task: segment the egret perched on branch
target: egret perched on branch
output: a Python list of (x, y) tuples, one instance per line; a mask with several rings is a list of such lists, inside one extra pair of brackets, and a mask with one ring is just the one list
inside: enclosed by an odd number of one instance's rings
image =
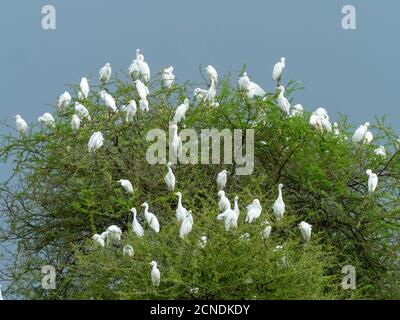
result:
[(378, 178), (377, 174), (373, 173), (372, 170), (368, 169), (367, 171), (366, 169), (366, 173), (369, 177), (368, 180), (368, 190), (370, 194), (374, 192), (378, 184)]
[(142, 112), (148, 112), (149, 110), (149, 103), (147, 99), (140, 99), (139, 101), (139, 105)]
[(240, 213), (238, 203), (238, 196), (235, 196), (234, 201), (234, 208), (233, 210), (229, 209), (224, 212), (224, 213), (218, 216), (218, 220), (221, 220), (221, 218), (225, 218), (225, 227), (226, 231), (237, 228), (238, 220)]
[(173, 84), (175, 79), (175, 75), (173, 73), (173, 67), (171, 66), (169, 67), (164, 69), (162, 75), (162, 82), (164, 87), (168, 89), (170, 89), (171, 88)]
[(231, 206), (229, 199), (225, 196), (225, 192), (222, 190), (221, 189), (218, 193), (219, 198), (220, 196), (219, 205), (218, 203), (220, 212), (224, 212), (232, 207)]
[(131, 257), (135, 256), (134, 255), (134, 248), (130, 245), (128, 244), (123, 247), (123, 255)]
[(139, 72), (139, 75), (141, 75), (143, 79), (146, 83), (149, 82), (150, 78), (150, 69), (148, 63), (144, 61), (144, 57), (139, 48), (136, 51), (136, 60)]
[(182, 141), (178, 134), (178, 126), (175, 124), (174, 124), (170, 126), (170, 127), (172, 134), (172, 139), (170, 147), (171, 152), (172, 150), (172, 155), (177, 158), (180, 154), (182, 149)]
[(216, 92), (217, 94), (216, 88), (216, 84), (214, 80), (212, 79), (211, 78), (211, 82), (210, 86), (205, 95), (205, 101), (206, 101), (212, 104), (213, 103), (215, 102)]
[(332, 126), (329, 120), (329, 118), (323, 118), (321, 122), (322, 126), (324, 131), (329, 133), (332, 132)]
[(86, 77), (82, 77), (81, 79), (80, 86), (80, 91), (82, 95), (85, 99), (87, 99), (89, 94), (90, 89), (89, 88), (89, 83), (87, 78)]
[(150, 93), (148, 87), (142, 82), (138, 79), (139, 80), (135, 80), (134, 82), (136, 86), (136, 89), (141, 100), (147, 100), (147, 97)]
[(110, 63), (106, 63), (106, 65), (101, 68), (99, 72), (100, 80), (100, 81), (103, 86), (107, 85), (107, 84), (110, 79), (112, 71)]
[(136, 100), (131, 100), (125, 110), (125, 115), (126, 113), (125, 120), (126, 122), (131, 123), (134, 121), (134, 118), (137, 112), (137, 105), (135, 101)]
[(105, 246), (105, 242), (103, 238), (102, 239), (101, 235), (97, 234), (95, 234), (92, 238), (96, 244), (102, 246), (100, 247), (104, 247)]
[(122, 231), (119, 227), (115, 225), (112, 225), (108, 227), (106, 233), (105, 232), (106, 237), (106, 241), (107, 245), (111, 243), (112, 244), (118, 245), (121, 239), (122, 235)]
[(246, 207), (247, 209), (247, 213), (245, 221), (249, 223), (250, 223), (254, 222), (252, 221), (260, 217), (262, 210), (262, 208), (259, 200), (258, 199), (254, 199), (253, 202)]
[(257, 96), (261, 97), (265, 95), (265, 91), (257, 84), (253, 82), (251, 82), (246, 72), (244, 72), (242, 76), (239, 78), (238, 83), (240, 89), (246, 92), (248, 97), (251, 98)]
[(386, 157), (386, 151), (384, 146), (380, 146), (374, 150), (374, 153), (379, 156), (384, 157), (382, 158)]
[(216, 70), (213, 66), (209, 65), (205, 68), (207, 73), (207, 74), (211, 82), (214, 82), (216, 84), (218, 80), (218, 74)]
[(74, 133), (76, 134), (78, 131), (79, 130), (81, 121), (80, 121), (79, 117), (75, 114), (73, 114), (71, 122), (71, 127)]
[(64, 93), (59, 96), (57, 107), (58, 105), (59, 110), (63, 110), (67, 108), (69, 105), (72, 99), (71, 94), (70, 96), (69, 92), (65, 91)]
[(182, 222), (180, 230), (180, 238), (183, 238), (187, 236), (191, 231), (193, 227), (193, 223), (194, 223), (191, 210), (189, 210), (186, 214), (186, 215), (183, 221)]
[(151, 274), (151, 278), (153, 286), (158, 287), (159, 287), (160, 283), (161, 275), (160, 276), (160, 271), (157, 266), (157, 262), (156, 261), (152, 261), (150, 264), (152, 267)]
[(159, 234), (160, 228), (159, 222), (156, 216), (152, 213), (148, 211), (149, 207), (148, 203), (146, 202), (141, 205), (145, 208), (144, 211), (144, 215), (148, 224), (149, 224), (150, 228), (154, 230), (157, 234), (158, 232)]
[(87, 119), (89, 122), (91, 119), (88, 109), (84, 106), (78, 102), (75, 102), (75, 113), (81, 118)]
[(15, 120), (17, 129), (18, 130), (20, 134), (26, 135), (28, 130), (28, 126), (26, 122), (20, 115), (16, 115), (15, 117), (16, 121)]
[(270, 235), (272, 228), (271, 223), (270, 225), (269, 221), (265, 220), (264, 223), (265, 227), (262, 232), (262, 237), (265, 241), (266, 240), (270, 237)]
[(285, 212), (285, 204), (283, 200), (282, 192), (283, 184), (279, 184), (278, 187), (278, 197), (275, 201), (273, 206), (273, 210), (276, 220), (279, 221), (281, 220)]
[(173, 119), (174, 123), (179, 124), (179, 122), (180, 122), (185, 119), (185, 115), (187, 111), (189, 108), (189, 100), (186, 98), (183, 103), (184, 104), (180, 104), (177, 108)]
[(277, 81), (279, 83), (282, 77), (283, 71), (285, 67), (285, 57), (282, 57), (280, 60), (280, 62), (277, 62), (274, 66), (272, 74), (272, 77), (273, 81)]
[(172, 163), (169, 162), (167, 165), (168, 171), (165, 177), (164, 176), (164, 180), (169, 190), (170, 191), (174, 191), (176, 179), (171, 167), (172, 167)]
[(297, 105), (293, 106), (291, 113), (291, 117), (302, 116), (304, 111), (303, 106), (300, 104), (295, 104)]
[(369, 122), (364, 123), (366, 124), (361, 125), (358, 127), (353, 135), (352, 140), (353, 143), (357, 143), (362, 142), (370, 124), (369, 123)]
[(373, 140), (373, 135), (371, 131), (367, 131), (364, 136), (363, 142), (366, 144), (370, 144)]
[(289, 115), (290, 109), (291, 107), (289, 102), (287, 98), (285, 97), (284, 96), (285, 89), (283, 86), (279, 86), (278, 89), (280, 92), (278, 96), (277, 101), (279, 107), (285, 114)]
[(38, 118), (38, 122), (41, 123), (45, 124), (47, 127), (51, 127), (54, 128), (55, 126), (55, 120), (53, 116), (49, 113), (44, 113), (43, 115)]
[(311, 237), (312, 229), (312, 225), (309, 224), (304, 221), (302, 221), (298, 226), (304, 239), (306, 242), (310, 241)]
[(136, 208), (133, 208), (130, 210), (133, 215), (133, 219), (132, 226), (133, 232), (137, 235), (135, 236), (142, 237), (144, 234), (144, 230), (140, 223), (138, 222), (137, 217), (137, 213)]
[(325, 118), (329, 119), (328, 113), (327, 112), (325, 108), (321, 107), (318, 108), (312, 113), (317, 116), (322, 120), (323, 119), (327, 119)]
[(176, 211), (176, 219), (179, 221), (177, 222), (181, 222), (185, 219), (187, 211), (186, 208), (183, 207), (182, 202), (182, 193), (180, 192), (176, 192), (178, 193), (174, 193), (178, 196), (178, 203)]
[(227, 170), (223, 170), (219, 173), (218, 174), (216, 179), (218, 190), (223, 190), (225, 188), (227, 181)]
[(133, 187), (130, 181), (128, 180), (121, 179), (117, 182), (119, 182), (121, 186), (125, 189), (126, 193), (131, 194), (133, 194)]
[(315, 129), (317, 129), (321, 131), (322, 132), (323, 130), (322, 121), (320, 117), (314, 114), (313, 113), (310, 117), (309, 122), (311, 126)]
[(90, 153), (94, 152), (98, 150), (103, 146), (104, 140), (103, 134), (100, 132), (95, 132), (91, 137), (88, 143), (88, 147), (89, 153)]
[(116, 106), (116, 103), (114, 98), (105, 90), (101, 90), (100, 92), (100, 96), (104, 102), (106, 106), (110, 108), (113, 112), (117, 112), (118, 110)]

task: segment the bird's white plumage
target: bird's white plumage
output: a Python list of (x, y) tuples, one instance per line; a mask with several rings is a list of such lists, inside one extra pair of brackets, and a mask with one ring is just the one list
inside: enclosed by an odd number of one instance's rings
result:
[(82, 77), (81, 79), (80, 86), (80, 91), (82, 95), (83, 98), (87, 99), (89, 94), (90, 89), (89, 84), (89, 83), (86, 77)]
[(188, 211), (183, 207), (182, 202), (182, 193), (180, 192), (176, 192), (178, 193), (174, 193), (178, 196), (178, 203), (176, 211), (176, 219), (179, 221), (177, 222), (182, 222), (185, 218)]
[(246, 92), (248, 97), (251, 98), (258, 96), (261, 97), (265, 95), (265, 91), (257, 84), (251, 81), (250, 80), (246, 72), (244, 72), (242, 76), (239, 78), (238, 83), (240, 89)]
[(102, 235), (96, 234), (95, 234), (92, 238), (96, 244), (102, 247), (106, 246), (105, 245), (105, 240), (100, 236)]
[(225, 188), (227, 181), (227, 170), (223, 170), (219, 173), (218, 174), (216, 179), (218, 190), (223, 190)]
[(17, 129), (20, 134), (26, 135), (28, 131), (28, 126), (26, 122), (20, 115), (16, 115), (15, 118), (16, 119), (15, 121)]
[(377, 174), (373, 173), (372, 170), (369, 169), (365, 171), (368, 176), (368, 189), (369, 193), (373, 193), (377, 187), (378, 183), (378, 178)]
[(149, 206), (146, 202), (141, 205), (145, 208), (144, 211), (144, 215), (148, 224), (153, 231), (157, 233), (159, 233), (160, 229), (159, 221), (158, 220), (154, 213), (150, 212), (149, 210)]
[(254, 199), (253, 202), (246, 207), (247, 211), (245, 222), (251, 223), (255, 220), (260, 217), (262, 211), (262, 207), (259, 200), (258, 199)]
[(211, 83), (209, 89), (206, 91), (204, 99), (207, 102), (211, 104), (215, 102), (216, 92), (217, 94), (216, 87), (216, 82), (212, 79), (211, 78)]
[(153, 261), (150, 263), (152, 267), (151, 274), (151, 278), (153, 286), (158, 287), (159, 287), (161, 278), (161, 274), (159, 268), (158, 270), (157, 262), (155, 261)]
[(143, 237), (144, 233), (144, 230), (140, 223), (138, 222), (137, 217), (137, 213), (136, 208), (133, 208), (130, 210), (133, 216), (132, 229), (135, 234), (139, 237)]
[(283, 86), (279, 86), (278, 89), (280, 92), (277, 99), (277, 103), (279, 107), (285, 114), (289, 115), (291, 106), (290, 107), (290, 103), (288, 100), (284, 95), (285, 89)]
[(76, 114), (73, 114), (71, 121), (71, 127), (73, 132), (76, 133), (77, 133), (80, 127), (80, 124), (81, 122), (79, 118)]
[(212, 81), (216, 84), (218, 80), (218, 74), (216, 70), (213, 66), (209, 65), (206, 67), (206, 71), (208, 76), (210, 80), (211, 81)]
[(232, 207), (231, 206), (229, 199), (226, 196), (224, 191), (222, 190), (221, 189), (218, 193), (219, 199), (220, 197), (219, 204), (218, 202), (220, 212), (224, 212)]
[(184, 219), (181, 224), (180, 233), (180, 238), (184, 238), (192, 231), (193, 225), (193, 221), (192, 212), (189, 210), (186, 214), (185, 218)]
[(139, 80), (135, 80), (135, 83), (136, 89), (141, 100), (147, 100), (147, 98), (150, 93), (148, 88), (142, 81), (138, 79)]
[(203, 101), (205, 99), (207, 92), (207, 90), (200, 88), (196, 88), (195, 90), (194, 88), (194, 92), (193, 94), (197, 101)]
[(68, 91), (65, 91), (64, 93), (60, 95), (58, 101), (57, 105), (60, 110), (62, 110), (66, 109), (69, 105), (72, 99), (71, 95), (70, 94)]
[(374, 150), (374, 153), (379, 156), (384, 157), (382, 158), (386, 157), (386, 151), (384, 146), (380, 146)]
[(307, 242), (310, 241), (312, 232), (312, 226), (306, 222), (304, 221), (302, 221), (298, 226), (300, 230), (304, 240)]
[(170, 126), (170, 128), (172, 132), (172, 139), (170, 147), (173, 156), (177, 158), (180, 154), (182, 149), (182, 141), (178, 134), (178, 126), (175, 124), (174, 124)]
[(106, 85), (109, 81), (111, 76), (112, 70), (110, 63), (106, 63), (99, 71), (100, 81), (102, 85)]
[(283, 200), (282, 190), (283, 186), (284, 185), (280, 184), (278, 186), (278, 196), (274, 203), (273, 208), (273, 210), (276, 220), (279, 221), (281, 220), (285, 212), (285, 204)]
[(89, 122), (91, 119), (88, 109), (84, 106), (78, 102), (75, 102), (75, 114), (81, 119), (87, 119)]
[(110, 108), (113, 112), (117, 112), (118, 110), (116, 106), (116, 103), (114, 98), (105, 90), (101, 90), (100, 93), (100, 95), (106, 106)]
[(125, 110), (125, 121), (129, 123), (132, 123), (134, 120), (135, 116), (137, 112), (137, 105), (135, 101), (136, 100), (131, 100)]
[(90, 153), (94, 152), (98, 150), (103, 146), (104, 140), (103, 134), (100, 132), (95, 132), (91, 137), (89, 140), (88, 145), (88, 149)]
[(133, 194), (133, 188), (132, 184), (129, 180), (123, 179), (121, 179), (118, 181), (120, 184), (128, 194)]
[(189, 100), (186, 98), (183, 103), (178, 106), (175, 113), (173, 121), (177, 124), (183, 120), (185, 119), (187, 110), (189, 109)]
[(359, 143), (363, 141), (365, 135), (368, 130), (369, 124), (369, 122), (367, 122), (364, 124), (359, 126), (354, 133), (352, 137), (352, 142), (355, 143)]
[(370, 144), (373, 140), (373, 135), (371, 131), (367, 131), (364, 136), (363, 141), (366, 144)]
[(140, 110), (143, 112), (148, 112), (149, 110), (149, 103), (147, 99), (140, 99), (139, 102)]
[(105, 234), (106, 238), (106, 242), (108, 246), (108, 244), (113, 244), (118, 245), (122, 237), (122, 231), (119, 227), (115, 225), (112, 225), (108, 227)]
[(130, 245), (128, 244), (123, 247), (123, 255), (131, 257), (135, 256), (134, 255), (134, 248)]
[(296, 105), (292, 107), (291, 113), (291, 117), (302, 116), (304, 111), (304, 109), (302, 105), (300, 104), (296, 104)]
[(174, 83), (175, 77), (175, 76), (173, 73), (173, 67), (171, 66), (169, 67), (164, 69), (162, 75), (162, 82), (164, 87), (168, 89), (170, 89)]
[(267, 240), (270, 236), (272, 228), (271, 224), (266, 220), (265, 222), (264, 220), (264, 225), (265, 225), (264, 229), (262, 231), (262, 238), (265, 240)]
[(167, 164), (168, 171), (165, 177), (164, 176), (164, 180), (167, 186), (170, 191), (174, 191), (176, 181), (175, 176), (172, 170), (172, 164), (170, 163)]
[(44, 113), (43, 115), (38, 118), (38, 122), (41, 123), (42, 123), (49, 127), (55, 127), (55, 120), (53, 116), (49, 113)]
[(273, 81), (280, 81), (282, 77), (283, 71), (286, 65), (285, 64), (285, 59), (286, 58), (282, 57), (279, 62), (276, 63), (273, 68), (272, 77)]

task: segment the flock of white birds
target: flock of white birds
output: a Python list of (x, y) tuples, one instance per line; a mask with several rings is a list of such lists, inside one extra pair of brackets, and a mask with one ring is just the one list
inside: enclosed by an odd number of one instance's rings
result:
[[(238, 220), (240, 212), (237, 195), (234, 199), (234, 209), (224, 191), (228, 179), (228, 171), (222, 170), (216, 178), (219, 199), (218, 206), (220, 212), (217, 217), (217, 221), (223, 221), (226, 231), (237, 228)], [(150, 69), (141, 51), (137, 48), (136, 56), (129, 68), (129, 74), (134, 81), (135, 87), (139, 97), (139, 106), (142, 111), (149, 111), (148, 97), (150, 92), (147, 86), (150, 80)], [(277, 89), (279, 93), (277, 100), (277, 105), (284, 114), (291, 117), (303, 115), (303, 107), (299, 104), (292, 107), (289, 101), (285, 96), (285, 87), (280, 84), (286, 64), (284, 57), (273, 66), (272, 79), (277, 82)], [(197, 88), (193, 91), (195, 99), (216, 107), (220, 104), (215, 100), (217, 92), (218, 73), (214, 67), (210, 65), (205, 69), (210, 82), (208, 89)], [(115, 99), (107, 90), (103, 89), (99, 93), (104, 105), (114, 112), (124, 112), (126, 122), (133, 122), (137, 111), (137, 105), (135, 100), (131, 100), (127, 106), (117, 107)], [(332, 132), (336, 137), (340, 135), (337, 123), (331, 124), (327, 111), (323, 108), (317, 108), (309, 118), (309, 122), (312, 127), (323, 132)], [(192, 211), (185, 208), (182, 204), (182, 194), (177, 191), (178, 203), (175, 217), (180, 224), (179, 236), (184, 239), (192, 230), (194, 223)], [(175, 156), (179, 155), (182, 145), (178, 132), (178, 124), (185, 119), (185, 115), (189, 108), (189, 100), (185, 99), (183, 103), (177, 107), (171, 127), (173, 134), (171, 150)], [(122, 231), (118, 226), (112, 225), (105, 232), (92, 236), (95, 243), (103, 247), (107, 245), (119, 244), (122, 237)], [(251, 81), (245, 71), (238, 79), (238, 87), (245, 92), (249, 98), (264, 97), (266, 93), (259, 85)], [(82, 121), (92, 121), (88, 110), (81, 102), (75, 102), (75, 112), (71, 120), (71, 128), (74, 134), (78, 133)], [(368, 130), (369, 123), (367, 122), (357, 129), (352, 138), (353, 144), (366, 143), (372, 143), (373, 134)], [(262, 208), (260, 200), (256, 199), (246, 206), (247, 212), (245, 222), (251, 224), (261, 216)], [(285, 207), (282, 192), (283, 185), (279, 183), (277, 198), (272, 208), (276, 221), (280, 221), (284, 217)], [(149, 211), (149, 203), (143, 203), (145, 219), (149, 227), (156, 233), (160, 233), (160, 225), (156, 215)], [(103, 146), (104, 137), (101, 131), (93, 133), (88, 142), (88, 153), (94, 153)], [(172, 66), (162, 70), (162, 85), (166, 88), (170, 88), (174, 85), (175, 77)], [(88, 98), (90, 91), (89, 80), (83, 76), (79, 85), (78, 100), (82, 101)], [(105, 88), (110, 80), (112, 73), (111, 65), (107, 63), (99, 72), (100, 85)], [(174, 192), (176, 180), (170, 162), (167, 166), (168, 171), (164, 179), (169, 191)], [(132, 230), (139, 237), (144, 236), (144, 229), (137, 219), (137, 210), (133, 207), (131, 211), (133, 215)], [(312, 226), (303, 220), (298, 226), (305, 241), (311, 241)], [(58, 99), (58, 109), (63, 110), (68, 108), (72, 100), (70, 93), (66, 91)], [(374, 192), (378, 183), (378, 176), (369, 169), (366, 172), (368, 176), (368, 189), (370, 193)], [(48, 128), (54, 128), (56, 124), (54, 117), (49, 113), (45, 113), (37, 120)], [(152, 261), (151, 279), (154, 286), (160, 286), (160, 272), (156, 261)], [(28, 135), (28, 126), (26, 122), (19, 114), (15, 116), (17, 130), (23, 135)], [(263, 223), (262, 239), (267, 239), (271, 236), (272, 225), (266, 219)], [(133, 187), (130, 181), (122, 179), (118, 181), (127, 194), (133, 194)], [(123, 247), (123, 255), (134, 256), (134, 250), (130, 244)], [(381, 146), (375, 150), (376, 155), (386, 157), (385, 147)], [(200, 248), (205, 248), (207, 241), (207, 235), (202, 234), (199, 243)], [(251, 235), (247, 233), (240, 237), (249, 241)], [(277, 246), (276, 250), (282, 249), (282, 246)]]

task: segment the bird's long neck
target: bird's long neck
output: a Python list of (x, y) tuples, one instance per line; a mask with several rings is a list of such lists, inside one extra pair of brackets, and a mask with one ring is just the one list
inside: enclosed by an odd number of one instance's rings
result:
[(180, 195), (178, 195), (178, 206), (181, 207), (182, 207), (182, 196)]
[(279, 194), (278, 196), (281, 200), (282, 198), (282, 188), (280, 187), (278, 187), (278, 192)]

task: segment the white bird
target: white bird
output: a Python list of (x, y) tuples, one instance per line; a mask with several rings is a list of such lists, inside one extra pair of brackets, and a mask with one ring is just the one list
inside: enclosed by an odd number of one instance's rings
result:
[(178, 158), (181, 152), (182, 148), (182, 141), (178, 134), (178, 126), (175, 124), (174, 124), (170, 126), (170, 128), (172, 131), (172, 139), (170, 147), (171, 152), (172, 150), (172, 155), (177, 158)]
[(125, 120), (126, 122), (131, 123), (134, 121), (134, 118), (137, 112), (137, 105), (135, 101), (136, 100), (131, 100), (125, 110), (125, 115), (126, 113)]
[(44, 113), (43, 115), (38, 118), (38, 122), (41, 123), (42, 123), (49, 127), (55, 127), (55, 120), (53, 116), (49, 113)]
[(223, 190), (225, 188), (227, 181), (227, 170), (223, 170), (219, 173), (218, 174), (216, 179), (218, 190)]
[(103, 238), (102, 239), (101, 235), (97, 234), (95, 234), (92, 238), (96, 244), (102, 246), (100, 247), (104, 247), (105, 246), (105, 242)]
[(58, 104), (57, 104), (59, 109), (62, 110), (66, 109), (69, 105), (72, 99), (71, 94), (70, 96), (69, 92), (65, 91), (64, 93), (60, 95), (58, 100)]
[(189, 100), (186, 98), (183, 103), (178, 106), (175, 113), (174, 118), (173, 120), (175, 124), (180, 124), (178, 123), (185, 119), (185, 115), (187, 111), (189, 108)]
[(262, 232), (262, 237), (265, 241), (266, 240), (270, 237), (270, 232), (271, 234), (272, 227), (268, 221), (266, 219), (264, 222), (265, 227)]
[(340, 134), (339, 127), (337, 122), (336, 121), (333, 125), (333, 132), (335, 136), (339, 136)]
[(175, 75), (173, 73), (173, 67), (171, 66), (169, 67), (164, 69), (162, 75), (162, 82), (164, 87), (168, 89), (170, 89), (171, 88), (173, 84), (175, 79)]
[(73, 114), (71, 122), (71, 127), (74, 133), (76, 134), (78, 131), (79, 130), (81, 121), (80, 121), (79, 117), (75, 114)]
[(224, 212), (232, 207), (231, 206), (229, 199), (225, 196), (225, 192), (222, 190), (221, 189), (218, 193), (219, 198), (220, 196), (219, 204), (218, 202), (220, 212)]
[(273, 208), (273, 210), (276, 220), (279, 221), (281, 220), (285, 212), (285, 204), (283, 200), (282, 192), (283, 184), (279, 184), (278, 187), (278, 196), (274, 203)]
[(149, 110), (149, 103), (147, 99), (140, 99), (139, 101), (139, 105), (142, 112), (148, 112)]
[(16, 121), (15, 121), (17, 129), (20, 134), (26, 135), (28, 131), (28, 126), (26, 122), (20, 115), (16, 115), (15, 117)]
[(321, 120), (327, 118), (329, 121), (329, 117), (327, 112), (325, 108), (321, 107), (318, 108), (312, 113), (317, 116), (321, 119)]
[(280, 61), (275, 64), (273, 68), (272, 77), (273, 81), (277, 81), (279, 82), (281, 80), (284, 68), (285, 68), (285, 57), (282, 57)]
[(113, 112), (117, 112), (118, 110), (116, 106), (116, 103), (114, 98), (105, 90), (101, 90), (100, 92), (100, 96), (104, 102), (106, 106), (110, 108)]
[(152, 213), (148, 211), (149, 207), (148, 202), (147, 204), (146, 202), (141, 205), (145, 208), (144, 211), (144, 215), (148, 224), (149, 224), (150, 228), (154, 230), (157, 233), (159, 233), (160, 229), (159, 221), (158, 220), (154, 213)]
[(161, 276), (160, 271), (157, 266), (157, 262), (156, 261), (152, 261), (150, 264), (152, 267), (151, 274), (151, 278), (153, 286), (158, 287), (159, 287), (160, 283)]
[(291, 117), (302, 116), (304, 111), (304, 109), (302, 105), (300, 104), (296, 104), (296, 105), (292, 107), (291, 116)]
[(136, 89), (141, 100), (147, 100), (147, 97), (150, 93), (148, 87), (142, 82), (138, 79), (139, 80), (135, 80), (134, 82), (136, 86)]
[(133, 208), (130, 210), (133, 215), (133, 219), (132, 226), (133, 232), (137, 235), (135, 236), (142, 237), (144, 234), (144, 230), (140, 223), (138, 222), (137, 217), (137, 213), (136, 208)]
[(298, 226), (304, 239), (306, 242), (310, 241), (311, 237), (312, 229), (312, 225), (309, 224), (304, 221), (302, 221)]
[(176, 211), (176, 219), (179, 221), (177, 222), (182, 222), (185, 218), (188, 211), (183, 207), (182, 202), (182, 193), (180, 192), (176, 192), (178, 193), (174, 193), (178, 196), (178, 203)]
[(314, 114), (313, 113), (310, 117), (309, 122), (311, 126), (315, 129), (317, 129), (321, 131), (322, 132), (323, 130), (322, 121), (320, 117)]
[(372, 170), (368, 169), (367, 171), (366, 169), (366, 173), (369, 177), (368, 180), (368, 190), (370, 194), (374, 192), (378, 184), (378, 178), (377, 174), (373, 173)]
[(329, 133), (332, 132), (332, 126), (329, 120), (329, 118), (323, 118), (321, 121), (322, 126), (324, 131)]
[(380, 146), (374, 150), (374, 153), (379, 156), (384, 157), (386, 157), (386, 151), (384, 146)]
[(207, 243), (208, 240), (207, 235), (204, 234), (200, 236), (200, 239), (198, 243), (198, 246), (203, 249), (206, 247)]
[(138, 67), (139, 71), (139, 75), (141, 75), (143, 79), (146, 83), (149, 82), (150, 78), (150, 69), (148, 63), (144, 61), (144, 57), (142, 53), (141, 55), (140, 49), (137, 49), (136, 52), (136, 60)]
[(246, 207), (247, 209), (247, 213), (245, 221), (249, 223), (250, 223), (254, 222), (252, 221), (260, 217), (262, 210), (262, 208), (259, 200), (258, 199), (254, 199), (253, 202)]
[(210, 103), (214, 103), (216, 95), (216, 84), (214, 80), (212, 79), (211, 78), (211, 83), (209, 88), (206, 93), (204, 98), (205, 100), (206, 101)]
[(206, 67), (206, 71), (209, 78), (212, 83), (212, 81), (216, 84), (218, 80), (218, 74), (216, 70), (213, 66), (209, 65)]
[(233, 211), (234, 211), (237, 217), (238, 218), (239, 218), (240, 212), (238, 202), (239, 197), (237, 196), (235, 196), (234, 201), (234, 207)]
[(183, 238), (187, 236), (191, 231), (193, 227), (193, 219), (191, 210), (189, 210), (186, 214), (186, 215), (183, 221), (182, 222), (180, 230), (180, 238)]
[(353, 135), (352, 140), (353, 143), (357, 143), (362, 142), (370, 124), (369, 123), (369, 122), (364, 123), (366, 124), (361, 125), (358, 127)]
[(265, 91), (257, 84), (251, 81), (250, 80), (246, 72), (244, 72), (242, 76), (238, 79), (239, 88), (247, 93), (247, 96), (250, 98), (257, 96), (261, 97), (265, 95)]
[(101, 68), (99, 72), (100, 80), (100, 81), (103, 86), (107, 84), (110, 79), (112, 73), (112, 69), (110, 63), (106, 63), (106, 65)]
[(278, 94), (277, 102), (279, 107), (282, 111), (288, 115), (289, 115), (291, 106), (287, 98), (285, 97), (284, 96), (285, 89), (283, 86), (279, 86), (278, 89), (280, 92), (279, 96)]
[(123, 255), (131, 257), (135, 256), (134, 255), (134, 248), (130, 245), (128, 244), (123, 247)]
[(0, 301), (3, 301), (4, 299), (2, 293), (2, 286), (0, 283)]
[(197, 101), (201, 101), (205, 99), (207, 92), (207, 90), (200, 88), (196, 88), (194, 91), (194, 97), (195, 97)]
[(106, 241), (107, 245), (111, 243), (111, 244), (115, 244), (118, 245), (121, 239), (122, 235), (122, 231), (119, 227), (115, 225), (112, 225), (108, 227), (106, 233)]
[(373, 135), (371, 131), (367, 131), (364, 136), (363, 142), (366, 144), (370, 144), (373, 140)]
[(165, 177), (164, 176), (164, 180), (167, 186), (170, 191), (174, 191), (176, 179), (171, 167), (172, 167), (172, 163), (169, 162), (167, 165), (168, 171)]
[(87, 119), (89, 122), (91, 119), (88, 109), (84, 106), (78, 102), (75, 102), (75, 112), (78, 116), (79, 117), (83, 119)]
[(233, 210), (229, 209), (222, 215), (225, 215), (225, 227), (226, 231), (228, 231), (232, 229), (236, 229), (237, 228), (238, 220), (240, 213), (239, 207), (238, 204), (238, 198), (239, 197), (235, 196), (234, 201), (234, 208)]
[(89, 94), (89, 92), (90, 90), (88, 81), (86, 77), (82, 77), (81, 79), (80, 86), (80, 91), (83, 97), (83, 98), (87, 99)]
[(102, 147), (104, 142), (104, 138), (101, 132), (95, 132), (91, 137), (89, 140), (88, 145), (88, 147), (89, 153), (94, 152), (98, 150)]
[(118, 181), (120, 184), (125, 190), (128, 194), (133, 194), (133, 187), (130, 181), (128, 180), (121, 179)]

